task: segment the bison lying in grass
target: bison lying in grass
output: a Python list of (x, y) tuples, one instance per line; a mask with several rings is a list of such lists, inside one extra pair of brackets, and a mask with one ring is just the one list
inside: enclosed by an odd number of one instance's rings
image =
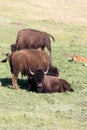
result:
[(45, 93), (60, 92), (64, 92), (68, 91), (72, 92), (74, 90), (70, 87), (72, 86), (65, 80), (54, 76), (46, 75), (44, 75), (44, 73), (42, 69), (38, 69), (34, 72), (33, 73), (30, 69), (31, 77), (28, 78), (28, 90), (37, 92), (41, 93)]

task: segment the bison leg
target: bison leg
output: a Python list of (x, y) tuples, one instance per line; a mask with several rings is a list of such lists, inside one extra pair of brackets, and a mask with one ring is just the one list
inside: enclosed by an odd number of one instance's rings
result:
[(51, 58), (52, 60), (52, 51), (51, 46), (47, 46), (47, 48), (50, 53)]
[(50, 51), (49, 49), (51, 60), (52, 58), (52, 51), (50, 47)]
[(12, 83), (13, 89), (18, 89), (17, 80), (18, 75), (12, 74)]

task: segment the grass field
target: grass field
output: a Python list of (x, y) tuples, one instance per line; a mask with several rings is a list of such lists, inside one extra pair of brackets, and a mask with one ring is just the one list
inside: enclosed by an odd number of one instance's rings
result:
[(0, 0), (0, 61), (5, 58), (5, 54), (10, 52), (10, 45), (15, 43), (17, 33), (20, 29), (27, 28), (32, 28), (44, 31), (49, 33), (55, 37), (55, 43), (52, 42), (52, 50), (53, 64), (60, 69), (60, 77), (66, 79), (71, 85), (74, 90), (73, 94), (68, 92), (66, 93), (40, 94), (29, 92), (22, 88), (27, 84), (27, 78), (22, 79), (20, 75), (19, 76), (18, 83), (20, 86), (19, 90), (16, 91), (12, 89), (11, 78), (10, 68), (8, 63), (4, 64), (0, 63), (0, 130), (86, 130), (87, 128), (87, 67), (82, 65), (84, 64), (82, 63), (68, 62), (68, 58), (74, 53), (82, 56), (87, 57), (87, 0), (43, 0), (36, 1), (34, 0), (30, 1), (28, 0), (13, 0), (15, 1), (9, 0)]

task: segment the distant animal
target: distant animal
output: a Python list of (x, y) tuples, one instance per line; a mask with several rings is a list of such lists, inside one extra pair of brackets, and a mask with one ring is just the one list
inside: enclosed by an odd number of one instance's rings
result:
[(87, 63), (87, 58), (74, 54), (71, 56), (71, 61), (80, 62)]
[(66, 80), (53, 76), (48, 75), (44, 75), (44, 73), (42, 69), (38, 69), (34, 72), (33, 73), (31, 69), (30, 72), (32, 76), (28, 78), (28, 90), (30, 91), (34, 91), (40, 93), (47, 93), (60, 92), (64, 92), (68, 91), (73, 92), (74, 91), (71, 87), (71, 86)]
[(18, 77), (19, 72), (20, 72), (24, 75), (28, 75), (28, 76), (30, 75), (29, 71), (30, 73), (29, 69), (33, 69), (33, 71), (36, 69), (42, 69), (44, 71), (49, 69), (52, 65), (52, 63), (50, 61), (47, 53), (43, 51), (35, 49), (29, 49), (31, 50), (27, 49), (23, 49), (25, 50), (16, 51), (8, 55), (8, 57), (4, 60), (2, 60), (2, 62), (6, 62), (8, 58), (9, 62), (12, 75), (12, 84), (14, 89), (18, 89), (17, 79)]
[(21, 29), (23, 30), (19, 30), (18, 35), (17, 33), (16, 43), (11, 45), (11, 50), (12, 52), (17, 50), (24, 49), (36, 49), (41, 48), (41, 50), (44, 50), (45, 48), (46, 47), (49, 51), (51, 55), (51, 39), (50, 39), (51, 37), (53, 41), (55, 41), (54, 37), (51, 35), (45, 32), (40, 31), (32, 29)]

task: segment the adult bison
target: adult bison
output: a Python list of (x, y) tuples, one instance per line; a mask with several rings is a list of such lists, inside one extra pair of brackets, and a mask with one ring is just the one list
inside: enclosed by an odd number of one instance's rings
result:
[[(49, 92), (47, 93), (58, 92), (64, 92), (68, 91), (72, 92), (75, 90), (72, 89), (70, 83), (69, 85), (69, 81), (68, 83), (65, 79), (58, 78), (54, 76), (50, 76), (48, 75), (44, 77), (44, 81), (42, 91), (44, 93)], [(38, 90), (38, 92), (39, 92), (39, 91)]]
[(44, 73), (42, 69), (38, 69), (34, 72), (33, 73), (31, 69), (30, 72), (32, 76), (28, 78), (28, 84), (29, 82), (28, 86), (28, 90), (37, 92), (41, 93), (45, 93), (60, 92), (64, 92), (68, 91), (72, 92), (74, 90), (70, 87), (72, 86), (65, 80), (54, 76), (46, 75), (44, 75)]
[(27, 49), (36, 49), (41, 48), (41, 50), (44, 50), (45, 48), (46, 47), (49, 51), (51, 55), (51, 39), (50, 39), (51, 37), (53, 41), (55, 41), (54, 37), (49, 34), (45, 32), (40, 31), (32, 29), (23, 29), (19, 31), (17, 35), (16, 43), (12, 45), (11, 46), (11, 50), (12, 52), (17, 50), (24, 49), (24, 48)]
[[(14, 89), (18, 89), (17, 80), (19, 72), (20, 72), (24, 75), (30, 75), (30, 73), (29, 69), (32, 69), (33, 71), (37, 69), (42, 69), (44, 71), (48, 70), (52, 65), (52, 63), (50, 61), (47, 53), (43, 51), (35, 49), (29, 49), (31, 50), (27, 49), (22, 50), (18, 51), (12, 53), (8, 55), (8, 58), (9, 62), (12, 75), (12, 84)], [(1, 62), (5, 62), (7, 61), (7, 57), (6, 59)]]

